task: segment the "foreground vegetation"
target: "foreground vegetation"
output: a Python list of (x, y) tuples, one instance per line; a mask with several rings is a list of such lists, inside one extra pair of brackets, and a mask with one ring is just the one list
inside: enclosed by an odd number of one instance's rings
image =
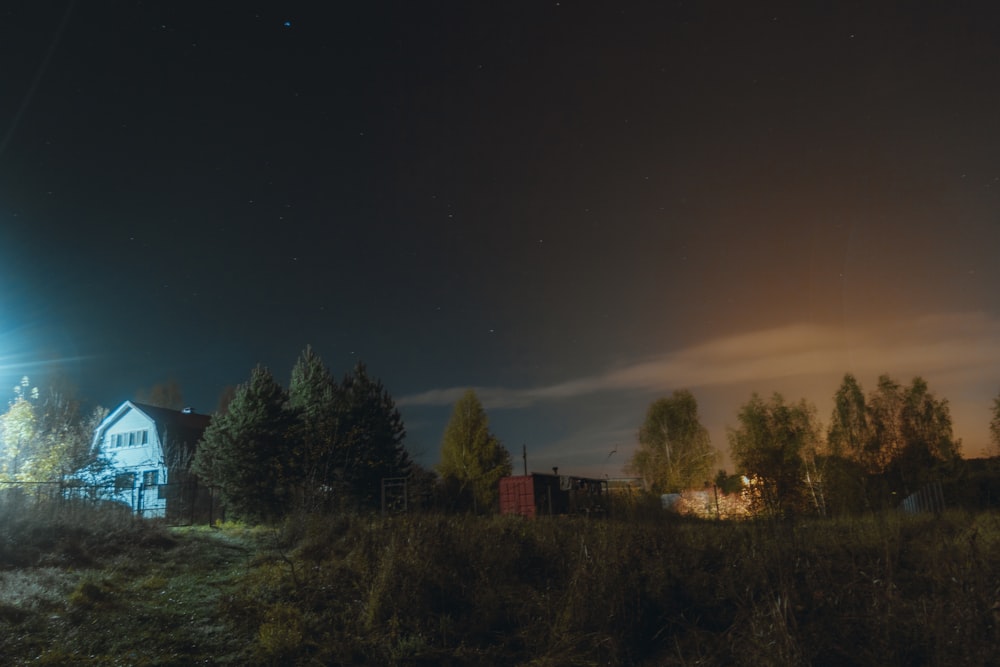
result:
[(12, 513), (0, 507), (0, 651), (7, 664), (91, 665), (288, 664), (471, 665), (983, 665), (995, 658), (1000, 587), (1000, 517), (995, 513), (911, 517), (889, 514), (849, 521), (726, 523), (637, 516), (600, 521), (428, 515), (389, 518), (308, 516), (291, 519), (278, 528), (167, 528), (115, 512), (62, 507), (57, 514), (37, 506)]

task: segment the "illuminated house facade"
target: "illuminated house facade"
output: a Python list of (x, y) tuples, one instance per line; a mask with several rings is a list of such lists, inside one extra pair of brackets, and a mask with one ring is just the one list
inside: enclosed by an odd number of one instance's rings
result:
[(193, 413), (188, 409), (180, 411), (126, 401), (104, 419), (95, 432), (95, 444), (110, 462), (114, 477), (114, 485), (110, 499), (128, 505), (137, 515), (152, 518), (176, 516), (193, 508), (198, 495), (197, 481), (188, 471), (195, 448), (210, 420), (210, 416)]

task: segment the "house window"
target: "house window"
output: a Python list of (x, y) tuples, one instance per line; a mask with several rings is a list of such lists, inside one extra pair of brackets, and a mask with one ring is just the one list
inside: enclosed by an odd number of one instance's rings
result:
[(129, 490), (135, 487), (135, 473), (129, 473), (121, 473), (115, 476), (115, 491)]
[(113, 448), (132, 447), (147, 445), (149, 444), (149, 429), (144, 429), (123, 433), (112, 434), (108, 436), (109, 447)]
[(142, 483), (144, 487), (149, 487), (158, 485), (158, 470), (153, 470), (151, 471), (145, 471), (143, 474)]

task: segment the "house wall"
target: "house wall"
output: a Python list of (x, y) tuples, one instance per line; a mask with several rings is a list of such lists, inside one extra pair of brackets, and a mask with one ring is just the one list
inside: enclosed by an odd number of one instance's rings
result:
[[(102, 449), (110, 460), (116, 476), (116, 483), (112, 499), (128, 504), (136, 512), (145, 517), (163, 517), (166, 510), (166, 500), (160, 497), (158, 486), (168, 482), (168, 472), (163, 460), (162, 447), (153, 421), (143, 414), (135, 410), (130, 410), (106, 429), (101, 445)], [(131, 480), (124, 476), (133, 475)]]

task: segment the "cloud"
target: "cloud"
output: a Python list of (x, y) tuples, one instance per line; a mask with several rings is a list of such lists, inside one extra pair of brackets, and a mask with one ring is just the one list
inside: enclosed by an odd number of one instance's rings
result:
[[(1000, 321), (980, 312), (936, 314), (903, 320), (889, 320), (864, 326), (846, 327), (809, 324), (795, 324), (716, 338), (703, 343), (592, 374), (544, 386), (516, 389), (493, 387), (474, 388), (487, 409), (510, 409), (534, 407), (547, 402), (577, 398), (605, 392), (635, 391), (649, 393), (684, 388), (737, 386), (753, 382), (765, 389), (768, 382), (782, 379), (840, 375), (849, 371), (863, 379), (887, 373), (905, 381), (916, 374), (947, 383), (961, 378), (983, 382), (1000, 376)], [(466, 387), (437, 389), (402, 397), (396, 403), (401, 406), (444, 406), (454, 403)]]

